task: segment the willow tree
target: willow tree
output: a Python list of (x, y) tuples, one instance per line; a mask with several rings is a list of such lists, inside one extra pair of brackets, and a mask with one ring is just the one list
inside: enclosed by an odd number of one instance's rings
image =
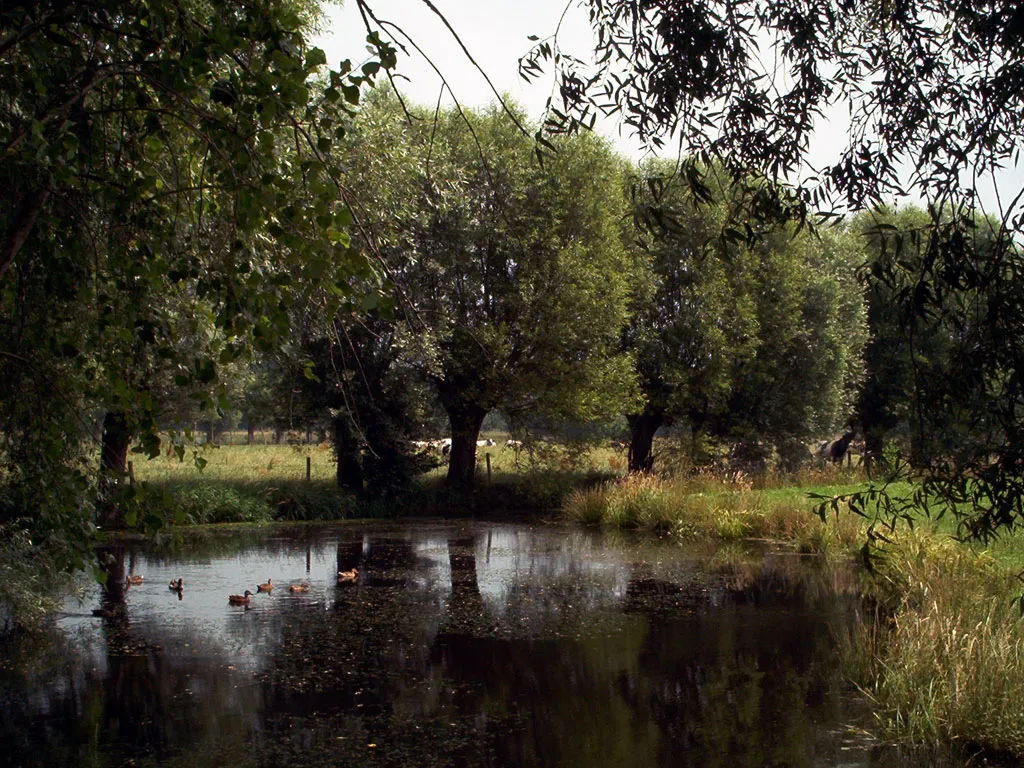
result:
[(374, 232), (400, 296), (400, 309), (412, 333), (419, 369), (432, 383), (450, 420), (452, 439), (448, 481), (465, 487), (473, 482), (477, 438), (485, 415), (494, 408), (562, 421), (585, 421), (614, 413), (631, 390), (629, 357), (618, 353), (618, 339), (626, 320), (628, 261), (618, 233), (624, 210), (619, 160), (602, 140), (589, 134), (557, 142), (557, 150), (540, 163), (523, 117), (495, 107), (480, 111), (402, 112), (394, 99), (381, 99), (356, 124), (365, 142), (354, 149), (353, 167), (361, 169), (354, 185), (358, 198), (376, 201), (365, 222)]
[(848, 232), (824, 228), (815, 235), (799, 231), (782, 221), (756, 221), (757, 238), (729, 238), (722, 234), (729, 221), (749, 211), (751, 185), (731, 183), (725, 173), (712, 176), (703, 200), (697, 198), (673, 162), (646, 163), (631, 184), (634, 194), (634, 238), (641, 264), (626, 343), (634, 354), (644, 396), (642, 408), (628, 415), (631, 430), (630, 471), (647, 471), (653, 467), (652, 443), (655, 432), (663, 423), (688, 427), (696, 448), (705, 437), (763, 449), (774, 446), (782, 456), (797, 459), (807, 441), (838, 426), (852, 415), (854, 395), (863, 376), (862, 353), (866, 337), (863, 295), (855, 272), (865, 258)]

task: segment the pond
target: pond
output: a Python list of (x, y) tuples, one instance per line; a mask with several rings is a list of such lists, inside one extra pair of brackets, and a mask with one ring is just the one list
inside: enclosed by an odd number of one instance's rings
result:
[[(861, 733), (870, 713), (842, 681), (834, 641), (855, 620), (854, 578), (844, 567), (766, 547), (685, 548), (674, 542), (617, 536), (554, 526), (420, 521), (411, 523), (264, 529), (217, 534), (178, 544), (128, 543), (113, 551), (108, 590), (96, 586), (84, 602), (69, 601), (54, 642), (6, 648), (0, 674), (3, 687), (0, 765), (379, 766), (863, 766), (906, 764), (874, 747)], [(248, 606), (229, 606), (228, 597), (270, 580), (274, 591), (254, 594)], [(338, 584), (337, 573), (358, 569), (358, 580)], [(141, 585), (125, 586), (127, 575), (143, 575)], [(178, 577), (184, 581), (180, 594), (167, 586)], [(308, 592), (291, 592), (288, 586), (306, 582)]]

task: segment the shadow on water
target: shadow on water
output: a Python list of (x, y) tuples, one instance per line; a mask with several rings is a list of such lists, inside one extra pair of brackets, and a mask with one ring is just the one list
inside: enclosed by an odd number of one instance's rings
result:
[[(71, 604), (53, 636), (7, 640), (0, 665), (2, 765), (134, 765), (589, 766), (881, 766), (910, 764), (873, 747), (856, 728), (868, 714), (841, 682), (832, 637), (854, 620), (855, 590), (849, 572), (821, 561), (759, 548), (689, 549), (651, 539), (609, 538), (573, 530), (505, 525), (420, 523), (253, 533), (171, 549), (139, 544), (109, 551), (107, 585), (85, 606)], [(248, 608), (227, 605), (227, 595), (251, 588), (271, 576), (277, 589), (254, 596)], [(339, 584), (337, 573), (358, 568), (359, 580)], [(309, 593), (289, 593), (287, 584), (309, 581)], [(173, 577), (185, 580), (181, 594), (166, 587)], [(143, 584), (128, 586), (125, 577), (144, 574)]]

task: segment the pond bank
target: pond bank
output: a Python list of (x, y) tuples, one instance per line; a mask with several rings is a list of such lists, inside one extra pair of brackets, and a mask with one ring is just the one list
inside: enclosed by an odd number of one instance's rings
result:
[[(1019, 545), (1003, 544), (1003, 558), (955, 541), (925, 520), (916, 530), (890, 532), (874, 563), (875, 572), (862, 574), (861, 589), (867, 615), (841, 643), (847, 678), (870, 696), (877, 713), (876, 733), (883, 739), (931, 748), (955, 746), (964, 753), (1007, 754), (1012, 765), (1024, 756), (1024, 643), (1021, 639), (1022, 624)], [(750, 487), (696, 487), (692, 484), (641, 477), (570, 493), (565, 506), (566, 518), (583, 524), (666, 531), (681, 539), (731, 540), (753, 536), (788, 541), (801, 551), (848, 554), (866, 540), (865, 521), (849, 512), (821, 520), (810, 514), (815, 502), (786, 491), (756, 491)]]

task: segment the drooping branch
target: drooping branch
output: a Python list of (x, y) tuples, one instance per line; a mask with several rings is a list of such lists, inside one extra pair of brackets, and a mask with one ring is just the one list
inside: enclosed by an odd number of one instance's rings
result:
[(41, 188), (29, 194), (23, 202), (15, 219), (15, 224), (5, 237), (0, 254), (0, 284), (28, 237), (51, 192), (49, 188)]

